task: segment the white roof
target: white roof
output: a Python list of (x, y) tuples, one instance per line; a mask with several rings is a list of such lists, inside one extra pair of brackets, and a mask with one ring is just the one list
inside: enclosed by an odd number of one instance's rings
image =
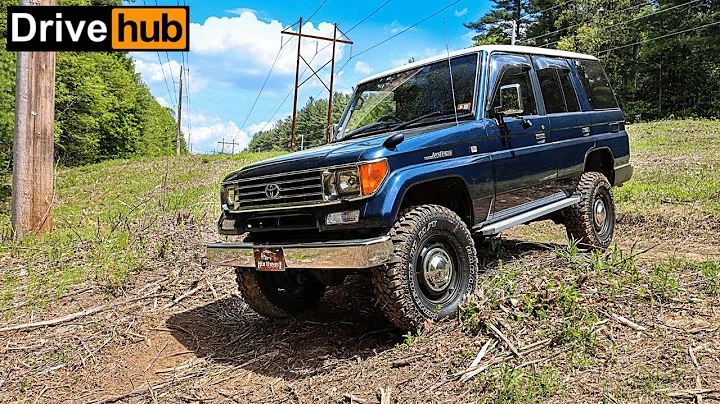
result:
[[(555, 57), (559, 57), (579, 59), (596, 60), (598, 59), (591, 55), (577, 53), (543, 48), (522, 46), (500, 45), (483, 45), (450, 52), (450, 58), (483, 51), (489, 52), (504, 52), (528, 54)], [(359, 84), (392, 74), (422, 66), (447, 59), (449, 54), (445, 53), (388, 70), (384, 71), (361, 80)]]

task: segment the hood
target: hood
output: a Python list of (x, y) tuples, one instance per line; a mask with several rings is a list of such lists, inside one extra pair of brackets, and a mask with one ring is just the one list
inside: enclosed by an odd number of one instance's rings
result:
[(388, 132), (367, 137), (332, 144), (291, 153), (248, 165), (232, 172), (225, 177), (224, 181), (230, 181), (242, 178), (270, 175), (279, 173), (352, 163), (357, 162), (365, 151), (376, 148), (382, 148), (382, 144), (389, 135)]
[[(395, 155), (437, 146), (439, 144), (450, 144), (457, 141), (458, 133), (462, 133), (482, 124), (476, 121), (470, 121), (460, 126), (455, 127), (455, 123), (451, 122), (428, 126), (404, 129), (398, 132), (385, 132), (358, 139), (335, 143), (299, 152), (292, 153), (248, 165), (227, 175), (223, 181), (232, 181), (244, 178), (271, 175), (293, 171), (304, 170), (352, 163), (363, 160), (367, 160)], [(405, 133), (406, 140), (393, 151), (386, 150), (382, 145), (387, 138), (396, 133)]]

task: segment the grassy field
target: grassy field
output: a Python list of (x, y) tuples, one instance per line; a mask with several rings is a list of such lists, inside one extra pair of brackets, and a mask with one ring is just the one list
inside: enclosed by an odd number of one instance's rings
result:
[[(516, 228), (478, 247), (486, 269), (478, 295), (464, 305), (457, 320), (427, 326), (422, 334), (401, 334), (387, 323), (374, 305), (367, 278), (352, 279), (349, 285), (331, 289), (317, 311), (289, 321), (267, 321), (252, 313), (237, 296), (231, 269), (206, 265), (204, 244), (217, 240), (218, 181), (230, 170), (271, 156), (266, 154), (115, 161), (58, 171), (54, 215), (55, 231), (48, 236), (12, 241), (7, 201), (0, 201), (0, 327), (57, 319), (86, 310), (98, 310), (48, 327), (0, 332), (0, 402), (113, 402), (225, 402), (350, 402), (346, 394), (375, 403), (378, 387), (391, 390), (392, 402), (652, 402), (720, 399), (720, 121), (689, 120), (637, 124), (629, 127), (635, 177), (623, 187), (614, 190), (618, 212), (617, 245), (603, 253), (582, 251), (567, 243), (563, 227), (544, 222)], [(486, 343), (490, 344), (477, 374), (465, 373)]]

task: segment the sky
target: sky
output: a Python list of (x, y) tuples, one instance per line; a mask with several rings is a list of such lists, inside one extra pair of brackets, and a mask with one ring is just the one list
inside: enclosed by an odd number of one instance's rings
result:
[[(272, 128), (272, 123), (292, 114), (297, 44), (297, 38), (280, 34), (283, 28), (294, 24), (303, 16), (303, 32), (332, 38), (334, 22), (353, 41), (352, 45), (337, 44), (335, 90), (349, 92), (360, 79), (406, 63), (411, 58), (418, 60), (446, 52), (446, 25), (447, 43), (451, 51), (471, 46), (474, 33), (462, 25), (479, 19), (490, 7), (490, 0), (460, 0), (442, 12), (386, 42), (365, 52), (369, 48), (401, 32), (449, 5), (456, 0), (429, 1), (425, 0), (306, 0), (293, 1), (261, 0), (226, 1), (208, 0), (185, 0), (190, 9), (190, 51), (186, 54), (183, 102), (183, 131), (194, 153), (207, 153), (220, 150), (219, 140), (237, 142), (236, 150), (245, 148), (256, 131)], [(179, 74), (183, 58), (180, 52), (133, 52), (136, 68), (160, 104), (176, 109)], [(326, 42), (304, 39), (301, 45), (301, 54), (317, 69), (331, 59), (332, 47)], [(311, 97), (327, 98), (327, 91), (317, 79), (312, 78), (300, 88), (298, 109)], [(251, 109), (274, 62), (274, 67), (255, 107)], [(329, 83), (329, 65), (319, 74)], [(171, 0), (158, 0), (158, 5), (178, 5)], [(382, 8), (360, 24), (355, 26), (383, 4)], [(300, 81), (312, 74), (306, 70)]]

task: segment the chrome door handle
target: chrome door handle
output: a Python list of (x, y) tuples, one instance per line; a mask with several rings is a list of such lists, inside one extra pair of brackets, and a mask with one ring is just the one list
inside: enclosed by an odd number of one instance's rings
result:
[(546, 139), (546, 134), (544, 133), (537, 133), (535, 136), (537, 143), (545, 143)]
[(582, 130), (583, 136), (588, 136), (590, 133), (590, 127), (583, 127)]

